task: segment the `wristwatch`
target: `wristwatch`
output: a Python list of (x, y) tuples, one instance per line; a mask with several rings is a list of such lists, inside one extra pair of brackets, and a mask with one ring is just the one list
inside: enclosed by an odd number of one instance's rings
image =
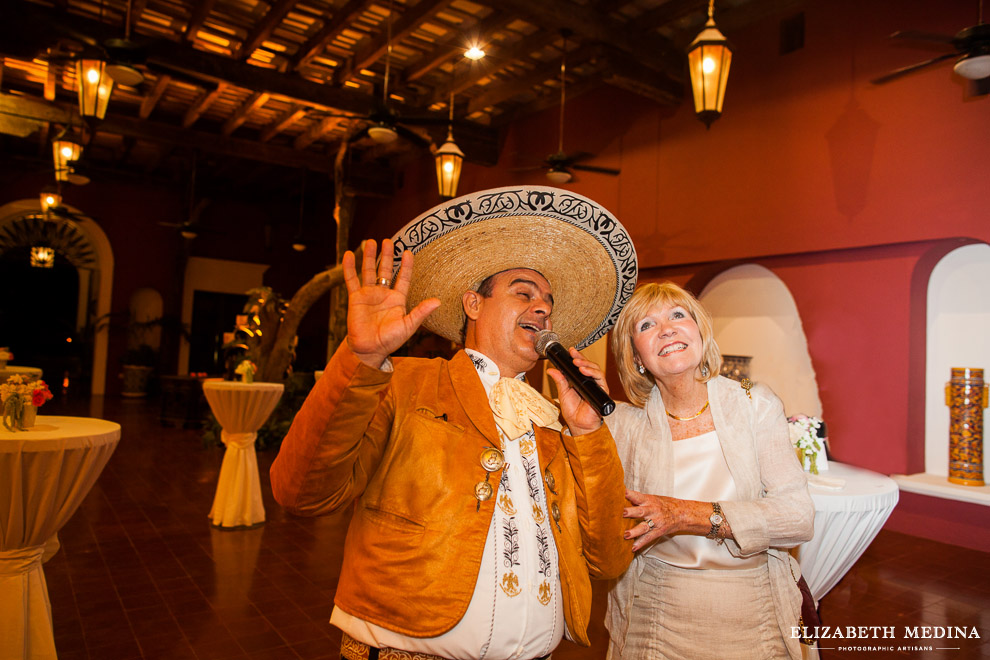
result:
[(718, 545), (724, 542), (724, 536), (721, 535), (721, 527), (724, 522), (724, 517), (720, 505), (716, 502), (712, 502), (713, 511), (709, 518), (709, 522), (711, 523), (711, 528), (706, 538), (717, 541)]

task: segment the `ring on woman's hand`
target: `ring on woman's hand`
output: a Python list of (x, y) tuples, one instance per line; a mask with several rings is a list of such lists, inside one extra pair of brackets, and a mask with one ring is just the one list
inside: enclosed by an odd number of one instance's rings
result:
[(383, 277), (381, 277), (377, 279), (376, 284), (380, 286), (384, 286), (388, 287), (391, 283), (390, 279)]
[(654, 521), (650, 518), (644, 518), (644, 521), (647, 525), (650, 530), (654, 529), (655, 525)]

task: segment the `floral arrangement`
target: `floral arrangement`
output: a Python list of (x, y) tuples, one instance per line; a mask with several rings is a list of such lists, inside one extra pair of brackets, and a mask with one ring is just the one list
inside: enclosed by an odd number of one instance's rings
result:
[(242, 382), (249, 383), (253, 383), (254, 376), (257, 371), (257, 366), (252, 361), (244, 359), (240, 362), (235, 369), (235, 373), (241, 376)]
[(805, 470), (817, 475), (820, 469), (827, 470), (827, 461), (824, 444), (824, 423), (821, 419), (800, 414), (788, 418), (790, 438), (800, 461)]
[(32, 380), (20, 375), (13, 375), (7, 379), (6, 383), (0, 385), (0, 402), (3, 412), (3, 424), (8, 430), (23, 429), (25, 410), (28, 405), (37, 408), (54, 397), (43, 380)]

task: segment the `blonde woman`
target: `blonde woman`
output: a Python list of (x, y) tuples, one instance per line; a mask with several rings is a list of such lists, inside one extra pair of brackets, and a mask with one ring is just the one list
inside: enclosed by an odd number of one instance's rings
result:
[(782, 402), (765, 386), (750, 387), (718, 375), (722, 359), (713, 336), (711, 316), (690, 293), (671, 283), (640, 286), (621, 313), (610, 339), (624, 389), (632, 404), (621, 404), (607, 419), (623, 464), (629, 504), (622, 514), (630, 520), (626, 537), (633, 540), (634, 561), (610, 593), (607, 623), (611, 636), (609, 656), (612, 660), (736, 658), (753, 659), (817, 657), (817, 651), (792, 635), (792, 627), (799, 626), (802, 598), (796, 583), (801, 570), (786, 550), (812, 538), (814, 511), (805, 476), (790, 445)]

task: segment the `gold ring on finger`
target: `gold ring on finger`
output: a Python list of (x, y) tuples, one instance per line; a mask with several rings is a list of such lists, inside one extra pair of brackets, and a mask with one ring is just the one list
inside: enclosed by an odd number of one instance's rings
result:
[(388, 287), (391, 283), (390, 279), (383, 277), (381, 277), (377, 279), (376, 284), (380, 286), (384, 286)]
[(650, 518), (644, 518), (644, 521), (647, 525), (650, 530), (654, 529), (655, 525), (654, 521)]

